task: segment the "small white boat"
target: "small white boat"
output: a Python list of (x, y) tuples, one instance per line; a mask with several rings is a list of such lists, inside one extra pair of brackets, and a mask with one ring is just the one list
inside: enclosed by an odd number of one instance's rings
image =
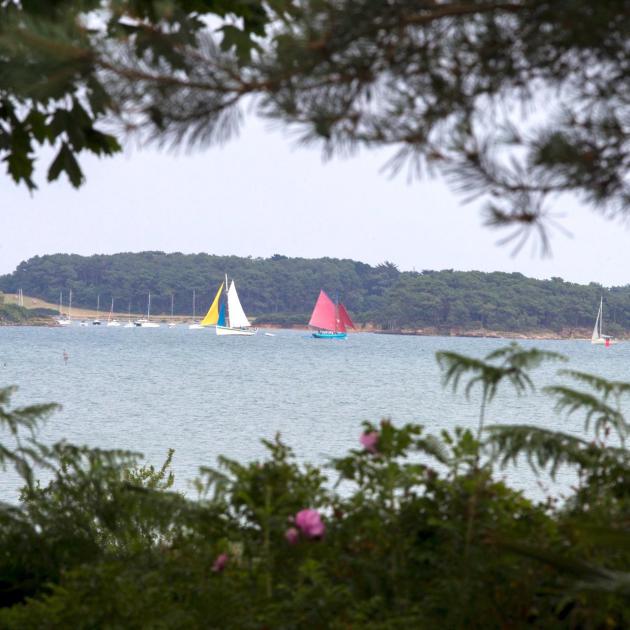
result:
[(107, 327), (120, 327), (120, 322), (114, 318), (113, 319), (114, 302), (114, 298), (112, 297), (110, 310), (107, 321)]
[(129, 301), (128, 308), (128, 319), (127, 323), (122, 327), (126, 328), (133, 328), (136, 326), (135, 325), (131, 318), (131, 301)]
[(199, 322), (195, 321), (196, 317), (196, 292), (193, 288), (192, 307), (192, 323), (188, 325), (188, 329), (195, 330), (203, 329), (203, 326)]
[(134, 327), (152, 328), (156, 328), (161, 327), (159, 323), (150, 321), (150, 315), (151, 295), (149, 291), (148, 298), (147, 319), (142, 318), (134, 321)]
[(133, 325), (136, 327), (151, 328), (156, 328), (160, 327), (160, 324), (156, 322), (152, 322), (146, 319), (139, 319), (134, 321)]
[(603, 295), (600, 299), (600, 304), (596, 319), (595, 325), (593, 331), (591, 341), (592, 344), (601, 345), (608, 347), (617, 342), (610, 336), (603, 334)]
[(96, 318), (92, 321), (92, 325), (96, 325), (100, 326), (102, 322), (99, 318), (100, 308), (100, 294), (98, 294), (97, 297), (97, 314)]
[(79, 322), (79, 326), (84, 327), (88, 327), (89, 325), (87, 321), (83, 320)]
[(67, 315), (63, 315), (62, 310), (62, 292), (60, 292), (59, 307), (59, 316), (56, 321), (57, 321), (58, 325), (63, 326), (68, 326), (72, 324), (71, 320), (69, 316), (69, 310)]
[(170, 316), (171, 314), (171, 320), (168, 324), (168, 328), (173, 328), (177, 326), (177, 321), (176, 323), (173, 319), (174, 315), (174, 296), (175, 295), (171, 294), (171, 311)]
[(264, 332), (265, 336), (273, 337), (277, 336), (276, 335), (272, 333)]

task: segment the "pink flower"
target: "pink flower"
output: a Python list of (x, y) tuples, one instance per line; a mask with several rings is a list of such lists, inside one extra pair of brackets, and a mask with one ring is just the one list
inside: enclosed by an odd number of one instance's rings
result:
[(297, 543), (299, 538), (299, 531), (294, 527), (290, 527), (285, 533), (285, 538), (289, 544), (293, 545)]
[(318, 512), (313, 509), (304, 509), (297, 513), (295, 517), (295, 523), (303, 535), (309, 538), (322, 538), (325, 532), (325, 527)]
[(215, 560), (212, 567), (212, 572), (219, 573), (223, 571), (225, 567), (228, 562), (229, 558), (227, 553), (221, 553)]
[(363, 433), (360, 438), (360, 442), (365, 449), (371, 453), (376, 454), (378, 451), (377, 445), (379, 440), (379, 433), (375, 431), (367, 433)]

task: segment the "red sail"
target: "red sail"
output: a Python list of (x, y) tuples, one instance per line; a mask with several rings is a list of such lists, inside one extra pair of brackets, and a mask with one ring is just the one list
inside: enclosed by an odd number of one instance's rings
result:
[(339, 317), (340, 321), (346, 326), (351, 328), (356, 329), (356, 328), (345, 308), (343, 304), (338, 304)]
[(337, 332), (346, 332), (346, 328), (344, 323), (341, 319), (339, 315), (339, 312), (337, 312), (337, 316), (336, 323), (334, 331)]
[(336, 306), (326, 293), (322, 290), (321, 290), (308, 325), (316, 328), (334, 331), (338, 328), (336, 312)]

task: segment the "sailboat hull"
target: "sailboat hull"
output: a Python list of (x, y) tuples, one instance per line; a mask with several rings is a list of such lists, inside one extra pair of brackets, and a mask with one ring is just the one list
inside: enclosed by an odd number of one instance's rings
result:
[(216, 334), (220, 336), (254, 336), (257, 332), (257, 328), (234, 328), (222, 326), (217, 325), (215, 328)]
[(313, 332), (312, 335), (314, 338), (323, 339), (343, 339), (347, 338), (347, 333), (341, 332), (329, 332), (319, 331), (317, 332)]
[(152, 322), (147, 320), (137, 320), (133, 323), (135, 327), (150, 328), (156, 328), (160, 327), (160, 324), (156, 322)]

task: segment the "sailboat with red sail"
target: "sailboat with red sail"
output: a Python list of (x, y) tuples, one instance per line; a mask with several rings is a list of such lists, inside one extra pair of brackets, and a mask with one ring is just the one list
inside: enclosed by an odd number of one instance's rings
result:
[(313, 333), (313, 337), (323, 339), (343, 339), (347, 337), (347, 328), (355, 329), (355, 326), (347, 312), (343, 304), (333, 302), (331, 298), (322, 290), (321, 290), (309, 322), (309, 326), (316, 329)]

